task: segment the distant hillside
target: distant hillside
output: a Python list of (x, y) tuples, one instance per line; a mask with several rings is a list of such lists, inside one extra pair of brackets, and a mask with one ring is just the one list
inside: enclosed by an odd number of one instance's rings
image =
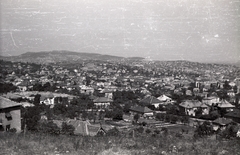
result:
[(81, 53), (69, 51), (53, 51), (47, 52), (43, 51), (45, 52), (29, 52), (22, 54), (18, 56), (0, 57), (0, 59), (16, 62), (22, 61), (21, 62), (39, 63), (44, 64), (62, 62), (74, 62), (84, 60), (93, 60), (112, 61), (119, 61), (130, 60), (134, 60), (138, 59), (139, 60), (144, 59), (139, 57), (129, 58), (119, 57), (117, 56), (105, 55), (94, 53)]

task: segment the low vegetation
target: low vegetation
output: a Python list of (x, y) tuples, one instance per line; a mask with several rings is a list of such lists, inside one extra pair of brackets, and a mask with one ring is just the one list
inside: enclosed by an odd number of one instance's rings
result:
[(196, 138), (192, 136), (194, 132), (176, 131), (168, 130), (165, 128), (152, 130), (141, 127), (134, 130), (123, 133), (114, 128), (105, 135), (98, 135), (94, 137), (83, 136), (63, 135), (29, 132), (17, 134), (11, 132), (7, 133), (0, 133), (0, 154), (15, 154), (19, 155), (32, 154), (43, 154), (50, 155), (54, 154), (87, 155), (85, 154), (92, 155), (99, 154), (97, 155), (118, 154), (118, 155), (131, 154), (151, 155), (158, 154), (180, 154), (184, 155), (201, 154), (209, 154), (218, 155), (222, 154), (235, 155), (239, 154), (240, 150), (240, 139), (235, 137), (226, 139), (218, 138), (215, 135), (211, 136), (205, 136)]

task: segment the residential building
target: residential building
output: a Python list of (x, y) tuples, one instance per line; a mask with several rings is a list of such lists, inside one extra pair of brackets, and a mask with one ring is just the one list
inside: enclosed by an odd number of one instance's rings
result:
[(16, 129), (17, 132), (21, 132), (21, 114), (20, 110), (21, 108), (21, 104), (14, 102), (8, 99), (1, 96), (0, 97), (0, 130), (3, 131), (7, 131), (11, 129)]
[(205, 104), (199, 101), (195, 100), (186, 100), (184, 101), (180, 104), (179, 105), (180, 110), (184, 112), (187, 115), (192, 116), (196, 116), (196, 112), (199, 110), (201, 110), (201, 114), (204, 115), (210, 114), (209, 113), (209, 107)]
[(147, 96), (143, 99), (140, 101), (138, 102), (142, 105), (145, 106), (152, 105), (156, 108), (158, 108), (160, 104), (163, 104), (160, 100), (153, 96), (147, 95), (149, 96)]
[(220, 98), (216, 96), (209, 96), (211, 97), (206, 97), (202, 99), (202, 102), (207, 105), (212, 106), (212, 104), (218, 103), (220, 100)]
[(139, 115), (144, 117), (153, 116), (153, 113), (154, 111), (146, 107), (140, 106), (134, 106), (136, 107), (131, 107), (129, 110), (131, 114), (132, 115), (139, 114)]
[(99, 97), (95, 99), (94, 98), (93, 102), (96, 107), (100, 109), (103, 109), (108, 108), (113, 101), (113, 100), (110, 99), (105, 97)]

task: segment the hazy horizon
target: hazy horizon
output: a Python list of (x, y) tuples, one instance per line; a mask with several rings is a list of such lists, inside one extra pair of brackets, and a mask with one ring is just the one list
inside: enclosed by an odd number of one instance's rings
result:
[(239, 11), (240, 7), (240, 0), (213, 0), (209, 1), (193, 0), (172, 0), (168, 1), (160, 0), (118, 0), (114, 1), (108, 0), (73, 0), (69, 1), (65, 0), (53, 0), (49, 1), (45, 0), (3, 0), (1, 3), (1, 19), (0, 28), (1, 34), (0, 42), (1, 50), (0, 54), (5, 56), (14, 55), (19, 55), (28, 52), (34, 52), (60, 50), (65, 50), (79, 52), (95, 53), (127, 57), (142, 57), (157, 60), (184, 60), (200, 62), (235, 62), (240, 60), (240, 15)]

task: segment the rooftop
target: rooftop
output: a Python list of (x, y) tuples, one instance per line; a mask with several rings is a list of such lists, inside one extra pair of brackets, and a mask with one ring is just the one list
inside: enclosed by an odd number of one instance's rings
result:
[(19, 103), (17, 103), (8, 99), (1, 96), (0, 97), (0, 109), (9, 108), (10, 107), (21, 106), (21, 104)]

